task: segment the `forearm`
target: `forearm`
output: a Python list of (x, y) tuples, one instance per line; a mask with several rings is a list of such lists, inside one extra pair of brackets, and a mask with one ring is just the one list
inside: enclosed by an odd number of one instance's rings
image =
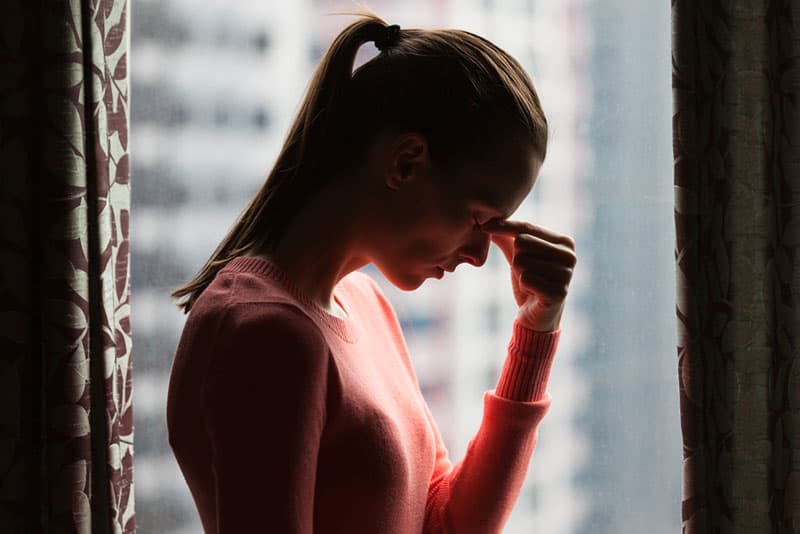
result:
[(437, 470), (440, 474), (432, 480), (425, 533), (499, 533), (511, 512), (521, 489), (536, 442), (538, 425), (549, 409), (552, 397), (545, 391), (561, 331), (538, 333), (515, 321), (505, 363), (496, 390), (485, 392), (483, 418), (478, 432), (470, 442), (463, 459), (451, 469), (442, 454)]

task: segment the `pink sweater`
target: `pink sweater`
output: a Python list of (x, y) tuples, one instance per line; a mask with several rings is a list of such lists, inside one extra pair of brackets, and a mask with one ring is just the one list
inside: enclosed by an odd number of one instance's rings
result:
[(537, 428), (552, 402), (546, 387), (561, 330), (540, 334), (514, 323), (506, 360), (496, 389), (483, 392), (483, 419), (462, 460), (453, 464), (422, 395), (394, 309), (371, 277), (355, 270), (339, 282), (333, 295), (347, 314), (347, 320), (330, 314), (310, 301), (276, 265), (259, 258), (239, 256), (225, 266), (196, 302), (185, 325), (171, 370), (166, 413), (170, 444), (195, 501), (206, 533), (451, 533), (500, 533), (517, 499), (537, 438)]

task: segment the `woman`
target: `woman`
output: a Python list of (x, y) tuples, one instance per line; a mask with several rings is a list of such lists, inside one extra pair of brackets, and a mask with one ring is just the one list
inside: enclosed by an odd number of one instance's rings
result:
[[(489, 42), (466, 31), (403, 29), (367, 14), (339, 33), (316, 71), (294, 125), (270, 175), (198, 276), (172, 294), (189, 314), (172, 367), (167, 406), (169, 441), (196, 502), (205, 532), (396, 533), (442, 532), (469, 533), (500, 532), (518, 495), (536, 440), (538, 425), (551, 403), (546, 387), (560, 332), (559, 321), (575, 261), (573, 239), (527, 223), (507, 220), (532, 189), (546, 152), (547, 126), (534, 86), (516, 60)], [(513, 296), (520, 307), (497, 389), (485, 392), (483, 420), (463, 459), (453, 465), (422, 396), (395, 313), (377, 284), (358, 269), (372, 262), (393, 285), (408, 291), (466, 261), (479, 268), (486, 260), (490, 241), (497, 243), (510, 263)], [(371, 40), (381, 52), (352, 73), (357, 49)]]

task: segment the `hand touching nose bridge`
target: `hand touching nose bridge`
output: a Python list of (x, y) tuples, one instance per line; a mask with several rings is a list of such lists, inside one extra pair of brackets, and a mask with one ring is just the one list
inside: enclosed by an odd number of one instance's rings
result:
[(510, 266), (513, 293), (519, 310), (517, 319), (525, 326), (539, 332), (558, 330), (568, 289), (577, 260), (574, 241), (571, 237), (557, 233), (546, 228), (521, 221), (493, 220), (481, 226), (481, 229), (489, 233), (492, 241), (500, 248)]
[(490, 242), (486, 238), (486, 232), (481, 229), (480, 225), (476, 224), (474, 229), (471, 234), (468, 243), (461, 248), (460, 255), (468, 259), (469, 263), (477, 267), (484, 265), (487, 259), (490, 246)]

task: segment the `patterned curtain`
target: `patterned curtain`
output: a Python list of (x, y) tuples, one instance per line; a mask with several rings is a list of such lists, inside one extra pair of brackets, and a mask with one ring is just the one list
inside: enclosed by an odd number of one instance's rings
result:
[(0, 533), (65, 532), (134, 533), (134, 499), (132, 477), (131, 338), (129, 316), (128, 20), (126, 0), (4, 0), (0, 13), (0, 283)]
[(716, 2), (673, 0), (674, 167), (679, 378), (684, 460), (683, 533), (757, 533), (800, 532), (800, 219), (800, 0), (775, 0), (752, 2)]

